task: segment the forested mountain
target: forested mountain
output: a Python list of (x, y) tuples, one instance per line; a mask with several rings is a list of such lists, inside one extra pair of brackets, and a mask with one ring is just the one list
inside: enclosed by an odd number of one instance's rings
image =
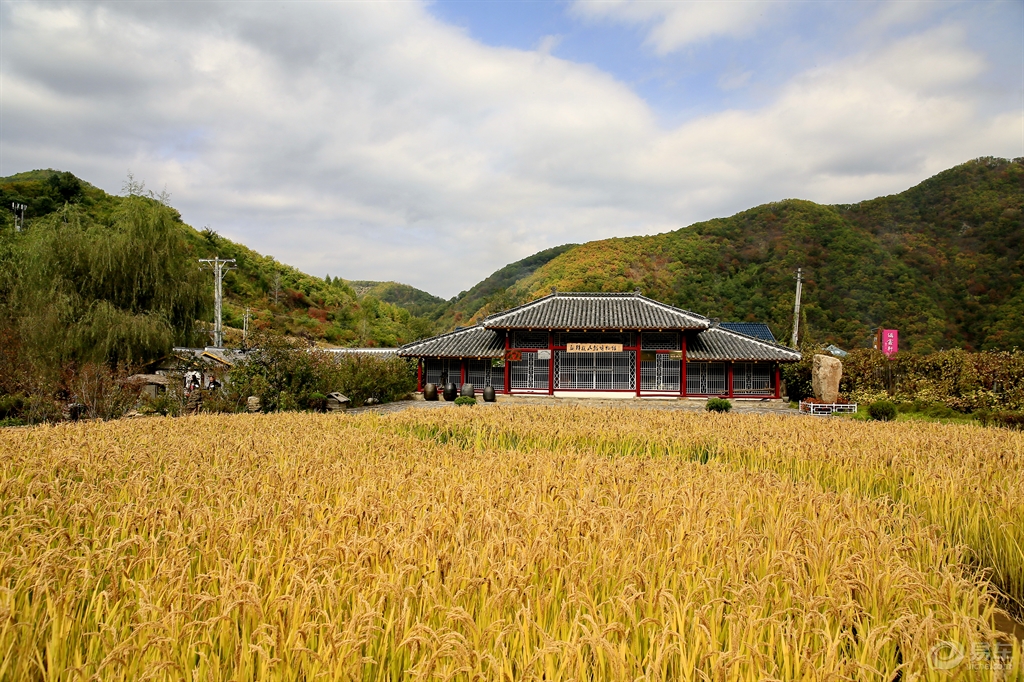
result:
[(464, 323), (472, 317), (505, 309), (521, 302), (513, 288), (515, 284), (529, 277), (541, 267), (560, 255), (578, 245), (568, 244), (541, 251), (526, 258), (503, 267), (468, 290), (460, 292), (440, 314), (440, 326), (446, 328)]
[[(346, 280), (314, 277), (255, 252), (210, 230), (198, 231), (183, 223), (179, 213), (130, 177), (125, 187), (127, 196), (112, 196), (66, 172), (43, 170), (0, 178), (0, 212), (0, 274), (6, 304), (2, 312), (11, 330), (15, 316), (22, 327), (42, 312), (30, 300), (53, 298), (54, 288), (71, 291), (99, 278), (110, 285), (114, 275), (97, 270), (104, 263), (117, 263), (117, 268), (129, 268), (128, 254), (138, 257), (148, 251), (137, 246), (104, 256), (100, 253), (128, 234), (142, 240), (150, 239), (124, 219), (133, 211), (142, 223), (160, 224), (159, 232), (168, 244), (162, 262), (182, 260), (195, 303), (190, 313), (173, 324), (173, 331), (151, 339), (154, 348), (174, 343), (209, 344), (204, 323), (212, 322), (212, 273), (200, 273), (198, 259), (216, 256), (236, 259), (237, 268), (224, 275), (224, 320), (229, 344), (239, 342), (245, 309), (249, 308), (252, 329), (271, 329), (315, 342), (349, 346), (394, 346), (433, 333), (435, 323), (387, 300), (389, 291), (357, 292)], [(81, 302), (82, 310), (65, 310), (55, 318), (67, 325), (99, 310), (133, 310), (139, 321), (156, 318), (145, 301), (123, 302), (109, 298), (126, 287), (98, 287), (93, 298)], [(25, 230), (17, 233), (13, 228), (12, 200), (27, 205)], [(421, 295), (433, 299), (430, 295), (407, 286), (406, 297)], [(432, 313), (443, 300), (435, 299), (434, 308), (422, 308)], [(175, 288), (169, 285), (160, 285), (162, 292)]]
[(1024, 347), (1024, 160), (983, 158), (947, 170), (902, 193), (849, 205), (824, 205), (793, 199), (759, 206), (727, 218), (711, 220), (664, 234), (590, 242), (559, 253), (475, 307), (452, 305), (468, 320), (507, 306), (548, 294), (552, 286), (564, 291), (630, 291), (638, 288), (647, 296), (725, 320), (766, 321), (779, 339), (790, 339), (796, 268), (804, 268), (802, 339), (808, 342), (831, 342), (847, 348), (869, 345), (873, 327), (899, 328), (902, 349), (921, 352), (953, 347), (972, 349)]
[(387, 302), (408, 310), (411, 314), (422, 317), (435, 318), (448, 306), (449, 301), (432, 295), (409, 285), (390, 281), (385, 282), (358, 280), (346, 280), (359, 297), (371, 296), (381, 301)]
[[(341, 345), (392, 346), (474, 321), (489, 313), (547, 294), (553, 286), (564, 291), (643, 291), (646, 295), (723, 320), (767, 321), (779, 339), (790, 338), (795, 270), (802, 266), (805, 276), (802, 329), (804, 340), (856, 347), (869, 344), (873, 327), (900, 328), (902, 349), (922, 352), (957, 346), (972, 349), (1024, 347), (1024, 168), (1023, 161), (985, 158), (954, 167), (904, 192), (851, 205), (828, 206), (794, 199), (763, 205), (731, 216), (652, 236), (612, 239), (552, 248), (508, 265), (449, 302), (401, 283), (312, 277), (206, 230), (198, 231), (183, 223), (179, 213), (129, 179), (126, 196), (112, 196), (66, 173), (40, 170), (0, 179), (0, 207), (17, 201), (27, 205), (27, 230), (15, 233), (11, 210), (0, 211), (0, 331), (13, 338), (61, 336), (65, 345), (79, 343), (78, 360), (102, 354), (117, 360), (116, 347), (131, 335), (135, 346), (152, 350), (173, 343), (206, 343), (205, 324), (212, 320), (212, 275), (198, 272), (199, 257), (236, 258), (238, 268), (225, 275), (225, 324), (240, 330), (246, 306), (251, 310), (251, 328), (268, 328), (317, 342)], [(176, 278), (185, 299), (159, 298), (160, 281), (119, 263), (146, 262), (138, 240), (162, 239), (168, 273), (184, 267)], [(139, 291), (125, 298), (127, 276)], [(75, 334), (54, 335), (54, 329), (76, 329)], [(237, 344), (240, 336), (229, 329), (228, 340)]]

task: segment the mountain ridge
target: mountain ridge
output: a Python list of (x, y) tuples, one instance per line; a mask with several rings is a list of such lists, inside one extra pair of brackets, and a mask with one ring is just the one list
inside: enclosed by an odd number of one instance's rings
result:
[[(630, 291), (638, 288), (652, 298), (725, 320), (766, 322), (778, 338), (790, 338), (796, 269), (803, 268), (805, 279), (801, 325), (801, 340), (851, 347), (870, 345), (874, 327), (900, 328), (903, 349), (921, 352), (961, 346), (970, 349), (1024, 347), (1024, 229), (1020, 220), (1024, 206), (1024, 167), (1022, 161), (984, 157), (956, 166), (899, 193), (847, 205), (823, 205), (797, 198), (773, 202), (657, 235), (615, 238), (584, 243), (556, 256), (494, 297), (511, 306), (548, 293), (552, 287), (565, 291)], [(493, 310), (483, 306), (467, 314), (468, 321), (476, 321)]]
[[(245, 307), (253, 309), (252, 325), (306, 338), (316, 344), (393, 346), (477, 321), (486, 315), (530, 300), (551, 291), (641, 291), (655, 299), (724, 320), (766, 322), (780, 340), (791, 336), (794, 272), (803, 267), (805, 282), (801, 327), (803, 341), (853, 347), (869, 345), (874, 327), (900, 328), (902, 348), (918, 352), (958, 346), (973, 349), (1024, 347), (1024, 160), (984, 157), (950, 168), (904, 191), (851, 204), (825, 205), (799, 199), (786, 199), (655, 235), (613, 238), (549, 248), (509, 264), (448, 301), (402, 283), (311, 276), (207, 230), (199, 231), (179, 221), (193, 257), (237, 258), (240, 268), (225, 276), (225, 324), (240, 329)], [(0, 179), (0, 206), (15, 200), (29, 204), (29, 223), (53, 212), (61, 201), (75, 203), (94, 221), (103, 225), (120, 200), (63, 171), (31, 171)], [(10, 227), (13, 214), (3, 211), (4, 225)]]

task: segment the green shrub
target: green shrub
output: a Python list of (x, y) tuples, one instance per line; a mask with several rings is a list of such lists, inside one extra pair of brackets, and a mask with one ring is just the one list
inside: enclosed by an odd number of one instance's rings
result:
[(992, 414), (992, 420), (996, 425), (1017, 430), (1024, 430), (1024, 412), (1003, 411)]
[(710, 398), (706, 404), (706, 411), (723, 413), (731, 411), (732, 406), (729, 400), (718, 398)]
[(19, 417), (23, 411), (27, 402), (25, 396), (19, 394), (17, 395), (4, 395), (0, 396), (0, 419), (7, 419)]
[(964, 414), (940, 402), (931, 402), (924, 400), (916, 400), (912, 401), (900, 402), (897, 406), (898, 413), (911, 414), (920, 414), (933, 419), (962, 419)]
[(888, 401), (877, 401), (869, 405), (868, 410), (868, 414), (873, 420), (884, 421), (890, 421), (896, 419), (897, 413), (897, 409), (896, 405)]
[(347, 396), (355, 407), (363, 405), (370, 397), (379, 404), (399, 400), (414, 391), (416, 387), (415, 365), (412, 361), (395, 356), (383, 357), (372, 355), (344, 355), (330, 360), (335, 369), (336, 380), (323, 393), (337, 391)]
[(327, 408), (327, 396), (324, 394), (319, 392), (315, 392), (310, 394), (307, 400), (307, 405), (309, 409), (321, 412), (325, 412)]
[(470, 396), (460, 396), (455, 399), (454, 403), (459, 406), (466, 405), (477, 405), (477, 398)]
[(253, 350), (231, 369), (230, 384), (237, 405), (242, 406), (248, 396), (258, 396), (264, 412), (301, 409), (326, 410), (326, 395), (332, 392), (341, 392), (349, 398), (353, 407), (363, 406), (371, 399), (378, 403), (392, 402), (412, 392), (416, 385), (414, 366), (406, 359), (363, 354), (337, 354), (318, 349), (310, 349), (276, 334), (261, 332), (253, 337)]

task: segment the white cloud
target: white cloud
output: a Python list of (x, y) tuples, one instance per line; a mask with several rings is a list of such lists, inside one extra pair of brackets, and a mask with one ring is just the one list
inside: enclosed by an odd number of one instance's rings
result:
[(544, 41), (533, 51), (488, 47), (437, 21), (416, 4), (338, 3), (291, 4), (282, 9), (264, 3), (65, 4), (0, 4), (3, 30), (0, 175), (40, 167), (65, 168), (114, 192), (128, 167), (154, 187), (166, 186), (188, 223), (205, 225), (310, 272), (359, 279), (397, 279), (448, 297), (510, 262), (557, 243), (662, 231), (788, 196), (840, 203), (898, 191), (939, 170), (979, 155), (1022, 155), (1020, 112), (980, 113), (980, 95), (970, 86), (987, 67), (955, 26), (941, 27), (799, 75), (760, 110), (718, 112), (665, 130), (640, 97), (604, 72), (550, 56)]
[(646, 40), (658, 54), (667, 54), (687, 45), (719, 36), (740, 37), (749, 35), (775, 11), (779, 3), (757, 0), (689, 0), (681, 2), (667, 2), (647, 0), (575, 0), (572, 10), (581, 17), (610, 20), (650, 27)]

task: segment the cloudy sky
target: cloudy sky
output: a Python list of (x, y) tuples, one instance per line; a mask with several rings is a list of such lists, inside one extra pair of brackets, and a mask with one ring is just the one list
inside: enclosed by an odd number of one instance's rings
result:
[(820, 2), (462, 1), (280, 2), (0, 2), (0, 175), (46, 167), (68, 170), (111, 193), (119, 193), (128, 170), (154, 190), (166, 189), (188, 224), (207, 227), (313, 274), (407, 282), (442, 297), (454, 296), (494, 270), (546, 247), (601, 238), (662, 232), (773, 200), (796, 197), (827, 203), (849, 202), (900, 191), (937, 172), (978, 156), (1024, 157), (1024, 2)]

